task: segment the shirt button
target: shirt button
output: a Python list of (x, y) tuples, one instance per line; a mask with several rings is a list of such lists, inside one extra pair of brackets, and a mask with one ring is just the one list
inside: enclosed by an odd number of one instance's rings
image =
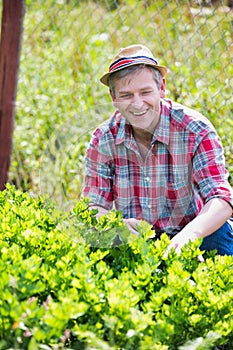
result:
[(150, 177), (146, 177), (145, 179), (148, 183), (150, 181)]
[(150, 208), (152, 207), (150, 203), (147, 207), (149, 208), (147, 209), (152, 209)]

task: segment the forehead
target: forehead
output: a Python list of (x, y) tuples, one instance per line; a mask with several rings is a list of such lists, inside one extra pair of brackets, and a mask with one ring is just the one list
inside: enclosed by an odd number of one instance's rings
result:
[(123, 77), (116, 79), (114, 83), (116, 91), (117, 90), (121, 90), (138, 88), (143, 89), (147, 86), (153, 86), (155, 83), (154, 79), (153, 74), (150, 70), (145, 67), (143, 69), (130, 73)]

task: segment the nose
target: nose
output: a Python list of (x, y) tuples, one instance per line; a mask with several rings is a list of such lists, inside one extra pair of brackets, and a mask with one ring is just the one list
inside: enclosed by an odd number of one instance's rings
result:
[(138, 108), (142, 107), (143, 103), (143, 101), (142, 97), (138, 94), (134, 94), (132, 100), (132, 105), (133, 107)]

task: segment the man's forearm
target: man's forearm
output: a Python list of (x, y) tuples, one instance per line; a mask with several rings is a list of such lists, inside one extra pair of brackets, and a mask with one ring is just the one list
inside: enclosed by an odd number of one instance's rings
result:
[(183, 246), (190, 241), (194, 241), (201, 237), (205, 237), (211, 234), (221, 227), (229, 218), (232, 214), (232, 207), (226, 201), (219, 198), (215, 198), (207, 202), (195, 219), (194, 219), (181, 230), (171, 241), (168, 251), (173, 247), (177, 252), (179, 254)]
[(229, 219), (232, 214), (233, 210), (229, 203), (222, 199), (218, 198), (214, 198), (207, 202), (202, 209), (195, 219), (190, 222), (181, 232), (185, 231), (187, 232), (197, 232), (200, 236), (205, 237), (209, 235), (218, 229)]

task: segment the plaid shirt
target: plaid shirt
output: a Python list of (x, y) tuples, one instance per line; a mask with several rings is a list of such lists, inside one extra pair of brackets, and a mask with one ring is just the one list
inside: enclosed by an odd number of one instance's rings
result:
[(137, 144), (133, 136), (131, 126), (127, 124), (125, 119), (117, 110), (112, 118), (105, 122), (93, 133), (86, 157), (86, 175), (83, 195), (89, 197), (92, 204), (103, 207), (109, 211), (115, 203), (115, 209), (122, 212), (124, 218), (133, 218), (142, 219), (153, 225), (156, 232), (165, 232), (172, 234), (178, 232), (198, 214), (205, 203), (211, 199), (217, 197), (226, 200), (233, 207), (233, 192), (227, 180), (228, 174), (226, 170), (222, 144), (214, 128), (207, 118), (198, 113), (168, 99), (162, 99), (161, 104), (161, 116), (159, 124), (154, 133), (149, 151), (145, 160), (141, 156)]

